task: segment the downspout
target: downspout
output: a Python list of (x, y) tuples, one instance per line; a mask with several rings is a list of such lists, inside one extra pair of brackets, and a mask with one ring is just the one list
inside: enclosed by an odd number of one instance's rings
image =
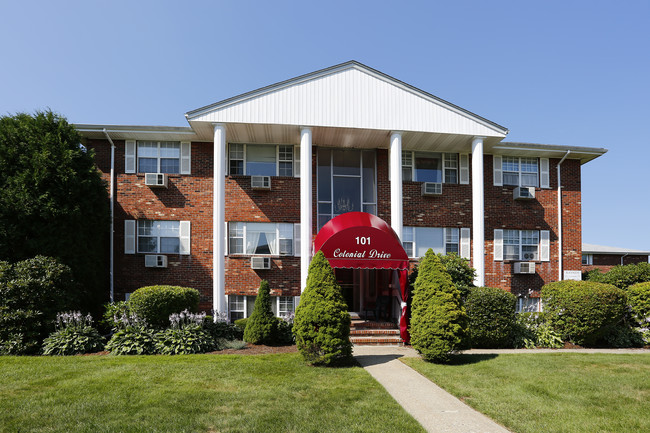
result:
[(568, 150), (564, 156), (557, 165), (558, 196), (558, 273), (558, 281), (563, 281), (563, 248), (562, 221), (562, 213), (561, 172), (561, 165), (571, 152), (572, 151)]
[(630, 254), (628, 253), (624, 254), (621, 258), (621, 265), (624, 265), (624, 258)]
[(110, 222), (110, 237), (109, 248), (110, 252), (109, 265), (109, 275), (110, 297), (110, 302), (114, 303), (114, 174), (114, 164), (115, 146), (105, 127), (103, 131), (111, 146), (110, 176), (109, 192)]

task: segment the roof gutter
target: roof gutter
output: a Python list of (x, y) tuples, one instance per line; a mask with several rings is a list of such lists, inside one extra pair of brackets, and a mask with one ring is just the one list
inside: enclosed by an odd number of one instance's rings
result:
[(110, 218), (110, 238), (109, 245), (110, 243), (109, 275), (110, 297), (110, 302), (114, 303), (114, 181), (115, 173), (114, 169), (115, 165), (115, 146), (106, 128), (103, 128), (103, 132), (111, 145), (110, 176), (109, 196)]
[(562, 196), (561, 173), (561, 165), (571, 152), (571, 150), (567, 150), (566, 154), (562, 158), (557, 165), (558, 199), (558, 266), (558, 281), (563, 281), (563, 247), (562, 224)]

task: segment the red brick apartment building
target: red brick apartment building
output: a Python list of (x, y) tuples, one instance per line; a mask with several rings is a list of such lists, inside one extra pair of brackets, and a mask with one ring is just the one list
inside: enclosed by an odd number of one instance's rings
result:
[(650, 251), (645, 251), (614, 247), (605, 246), (583, 243), (582, 246), (582, 268), (584, 273), (594, 269), (599, 269), (603, 272), (607, 272), (617, 265), (625, 265), (643, 263), (649, 263)]
[(188, 127), (76, 125), (88, 146), (95, 149), (98, 166), (111, 188), (114, 213), (111, 291), (117, 301), (143, 285), (172, 284), (197, 288), (201, 294), (201, 309), (227, 312), (232, 319), (249, 316), (261, 278), (270, 281), (276, 314), (294, 310), (305, 284), (309, 262), (316, 249), (322, 249), (335, 268), (351, 311), (362, 311), (380, 299), (388, 299), (393, 320), (401, 315), (408, 297), (404, 287), (404, 271), (429, 248), (442, 253), (455, 252), (468, 259), (477, 271), (476, 284), (503, 288), (521, 297), (520, 310), (536, 310), (539, 290), (545, 283), (578, 276), (582, 270), (581, 231), (581, 165), (605, 153), (606, 149), (526, 143), (503, 142), (508, 130), (504, 127), (353, 60), (227, 99), (186, 113)]

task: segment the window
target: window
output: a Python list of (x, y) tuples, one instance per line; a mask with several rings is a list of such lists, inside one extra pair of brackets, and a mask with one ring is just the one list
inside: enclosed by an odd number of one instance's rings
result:
[(440, 253), (445, 254), (452, 253), (459, 253), (459, 228), (438, 228), (416, 227), (403, 227), (403, 246), (409, 258), (416, 258), (423, 257), (428, 249), (432, 248), (435, 253)]
[(449, 183), (453, 184), (458, 183), (458, 154), (431, 152), (422, 152), (402, 151), (402, 171), (403, 181), (410, 181), (443, 183)]
[(229, 146), (228, 158), (229, 156), (229, 174), (234, 175), (286, 176), (294, 176), (294, 165), (297, 164), (297, 156), (293, 145), (244, 144), (232, 143)]
[(593, 265), (593, 254), (582, 254), (582, 265)]
[(247, 304), (246, 300), (246, 296), (240, 295), (229, 295), (228, 300), (229, 318), (231, 323), (236, 320), (241, 319), (247, 317), (246, 310)]
[(138, 172), (143, 173), (157, 173), (178, 174), (180, 170), (181, 147), (179, 142), (137, 141), (137, 150)]
[(541, 312), (543, 307), (540, 298), (536, 297), (537, 298), (529, 297), (519, 297), (518, 299), (516, 313), (522, 313)]
[(294, 239), (293, 235), (294, 229), (294, 225), (289, 223), (263, 223), (241, 222), (229, 222), (229, 254), (236, 254), (263, 255), (293, 255), (294, 251), (293, 245)]
[(137, 220), (137, 244), (139, 253), (165, 253), (178, 254), (180, 251), (180, 221), (165, 221)]
[(318, 160), (317, 165), (318, 229), (322, 228), (329, 220), (343, 213), (354, 211), (361, 211), (376, 214), (376, 160), (374, 151), (362, 151), (354, 149), (340, 149), (318, 148), (317, 153)]
[(278, 317), (282, 317), (294, 312), (294, 297), (288, 296), (279, 296), (277, 299), (277, 305)]
[(539, 231), (533, 230), (503, 230), (503, 259), (508, 260), (518, 260), (535, 261), (539, 260)]
[(538, 163), (537, 158), (523, 157), (517, 157), (503, 156), (502, 162), (503, 178), (503, 185), (524, 186), (529, 186), (538, 187)]

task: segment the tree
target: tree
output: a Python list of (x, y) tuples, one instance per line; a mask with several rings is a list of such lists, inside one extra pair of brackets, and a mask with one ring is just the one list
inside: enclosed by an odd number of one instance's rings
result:
[(447, 362), (451, 352), (460, 348), (467, 332), (468, 319), (461, 301), (460, 291), (453, 283), (450, 276), (444, 269), (438, 256), (430, 248), (420, 263), (418, 274), (414, 287), (410, 332), (412, 345), (426, 360), (436, 362)]
[(63, 117), (50, 111), (23, 114), (0, 117), (0, 260), (15, 262), (39, 255), (52, 256), (71, 268), (75, 279), (80, 283), (79, 304), (72, 307), (93, 311), (98, 309), (107, 294), (107, 248), (109, 220), (108, 198), (106, 186), (95, 166), (93, 153), (80, 145), (80, 134)]
[(244, 341), (254, 344), (274, 344), (276, 339), (278, 321), (273, 314), (271, 306), (270, 291), (268, 280), (261, 280), (260, 287), (255, 302), (253, 312), (247, 322), (243, 337)]
[(330, 365), (344, 363), (351, 359), (352, 347), (349, 339), (350, 331), (350, 318), (345, 302), (331, 266), (320, 250), (313, 258), (310, 264), (306, 286), (295, 314), (293, 331), (298, 349), (306, 361), (315, 365)]

